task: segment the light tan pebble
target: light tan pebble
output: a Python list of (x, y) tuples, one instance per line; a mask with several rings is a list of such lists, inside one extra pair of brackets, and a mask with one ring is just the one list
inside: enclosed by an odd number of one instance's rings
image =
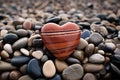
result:
[(80, 42), (77, 47), (77, 50), (80, 50), (85, 48), (88, 44), (88, 43), (85, 39), (81, 38), (80, 37)]
[(14, 53), (13, 52), (12, 47), (10, 44), (5, 44), (3, 48), (4, 48), (4, 50), (8, 52), (10, 54)]
[(33, 79), (28, 75), (24, 75), (22, 76), (17, 80), (35, 80)]
[(23, 54), (19, 51), (14, 51), (13, 55), (16, 57), (17, 56), (19, 56)]
[(52, 60), (49, 60), (45, 62), (43, 66), (43, 69), (42, 70), (45, 77), (49, 78), (54, 76), (56, 72), (56, 69), (54, 64)]
[(86, 73), (83, 78), (83, 80), (97, 80), (96, 76), (94, 74), (90, 73)]
[(75, 50), (73, 54), (73, 56), (81, 61), (85, 60), (84, 59), (84, 52), (81, 50)]
[(21, 73), (19, 71), (16, 70), (12, 71), (9, 75), (9, 79), (12, 80), (18, 80), (21, 75)]
[(32, 56), (36, 58), (37, 59), (41, 59), (43, 55), (43, 52), (39, 50), (32, 52)]
[(92, 55), (92, 53), (93, 53), (95, 48), (94, 44), (91, 43), (89, 44), (88, 45), (85, 49), (85, 55), (88, 56)]
[(0, 35), (1, 37), (5, 36), (8, 32), (7, 30), (1, 30)]
[(56, 69), (60, 72), (62, 72), (66, 67), (67, 69), (68, 65), (65, 61), (63, 61), (56, 59), (55, 62)]
[(6, 59), (9, 58), (9, 54), (4, 50), (3, 50), (0, 55), (1, 55), (1, 57)]
[(88, 57), (87, 57), (81, 62), (85, 64), (88, 63)]
[(24, 55), (29, 56), (29, 54), (30, 54), (28, 50), (24, 48), (21, 48), (20, 50)]
[(104, 65), (102, 64), (96, 64), (86, 63), (88, 64), (84, 64), (83, 67), (86, 73), (87, 72), (98, 72), (104, 69)]
[(18, 68), (12, 65), (12, 64), (7, 62), (1, 61), (0, 64), (0, 71), (13, 70), (14, 70)]
[(105, 60), (104, 56), (101, 56), (103, 55), (96, 53), (98, 54), (94, 54), (89, 57), (89, 62), (92, 63), (103, 63)]
[(105, 55), (105, 52), (102, 50), (98, 50), (98, 53), (102, 55)]

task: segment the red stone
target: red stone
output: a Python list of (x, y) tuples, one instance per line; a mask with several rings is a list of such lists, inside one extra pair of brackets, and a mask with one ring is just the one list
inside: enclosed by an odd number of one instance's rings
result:
[(77, 24), (70, 22), (69, 22), (65, 24), (61, 26), (60, 26), (54, 23), (48, 23), (43, 26), (41, 30), (41, 33), (40, 34), (45, 45), (48, 50), (50, 50), (51, 53), (57, 58), (61, 60), (63, 60), (70, 56), (71, 55), (79, 43), (81, 34), (79, 27)]

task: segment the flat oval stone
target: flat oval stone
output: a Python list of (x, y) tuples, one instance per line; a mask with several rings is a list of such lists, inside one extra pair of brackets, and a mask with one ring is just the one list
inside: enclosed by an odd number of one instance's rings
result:
[(2, 50), (0, 54), (1, 57), (6, 59), (10, 57), (10, 55), (4, 50)]
[(16, 50), (17, 51), (14, 51), (13, 55), (15, 56), (13, 57), (20, 56), (23, 54), (21, 52)]
[(49, 78), (54, 76), (56, 72), (55, 66), (53, 62), (50, 60), (49, 60), (45, 62), (43, 66), (43, 69), (42, 70), (45, 77)]
[[(40, 67), (39, 63), (37, 59), (31, 59), (28, 64), (27, 69), (27, 70), (30, 76), (31, 75), (33, 77), (37, 78), (42, 76), (41, 69), (41, 65)], [(50, 71), (50, 68), (49, 69)]]
[(29, 54), (30, 54), (28, 50), (24, 48), (21, 48), (20, 50), (24, 55), (29, 56)]
[(80, 37), (80, 42), (77, 47), (77, 50), (80, 50), (85, 48), (88, 44), (88, 43), (85, 39), (81, 38)]
[(49, 79), (50, 80), (62, 80), (61, 76), (58, 74), (57, 73), (54, 77)]
[(6, 34), (3, 38), (3, 43), (13, 44), (14, 42), (18, 40), (18, 36), (16, 34), (10, 33), (8, 34)]
[(56, 59), (55, 62), (56, 69), (60, 72), (61, 72), (66, 68), (68, 67), (67, 63), (64, 61), (63, 61)]
[(97, 80), (94, 74), (90, 73), (86, 73), (83, 78), (83, 80)]
[(16, 69), (18, 68), (14, 66), (10, 63), (2, 61), (0, 61), (0, 69), (1, 71), (12, 70)]
[(21, 73), (19, 71), (15, 70), (11, 72), (10, 71), (9, 78), (11, 80), (18, 80), (21, 75)]
[(77, 58), (78, 60), (83, 61), (84, 59), (84, 52), (81, 50), (75, 50), (73, 54), (73, 57)]
[(90, 56), (94, 51), (95, 47), (94, 44), (90, 43), (85, 49), (85, 54), (86, 56)]
[(90, 31), (88, 30), (84, 30), (81, 35), (81, 38), (86, 39), (84, 38), (90, 37)]
[(43, 55), (43, 52), (39, 50), (32, 52), (32, 56), (36, 58), (37, 59), (41, 59)]
[(0, 80), (9, 80), (9, 76), (10, 72), (3, 72), (0, 76)]
[(96, 45), (100, 44), (104, 39), (99, 33), (92, 33), (90, 36), (89, 41)]
[(79, 64), (74, 64), (70, 66), (65, 69), (64, 70), (62, 74), (63, 79), (66, 80), (80, 80), (84, 74), (84, 72), (83, 67)]
[(35, 80), (33, 79), (28, 75), (24, 75), (22, 76), (17, 80)]
[(27, 64), (25, 64), (20, 67), (20, 72), (23, 74), (27, 74)]
[(96, 53), (98, 54), (94, 54), (89, 57), (89, 62), (94, 63), (103, 63), (105, 60), (104, 56), (101, 56), (103, 55)]
[(9, 44), (5, 44), (3, 48), (5, 48), (3, 49), (9, 53), (9, 54), (13, 53), (12, 46)]
[(104, 65), (100, 64), (96, 64), (86, 63), (88, 64), (84, 64), (83, 67), (86, 73), (87, 72), (98, 72), (102, 70), (103, 68), (104, 70)]
[(75, 58), (70, 57), (66, 59), (66, 61), (69, 65), (77, 63), (80, 64), (80, 61), (79, 60)]
[(29, 38), (26, 37), (22, 38), (16, 41), (12, 46), (12, 48), (16, 50), (17, 49), (19, 49), (25, 47), (27, 45), (28, 39)]
[(18, 29), (16, 32), (16, 34), (20, 37), (26, 37), (28, 35), (28, 31), (27, 31), (23, 29)]
[(19, 65), (17, 66), (22, 65), (28, 63), (28, 62), (30, 59), (30, 57), (24, 56), (16, 56), (18, 57), (14, 57), (11, 59), (11, 63), (14, 65)]

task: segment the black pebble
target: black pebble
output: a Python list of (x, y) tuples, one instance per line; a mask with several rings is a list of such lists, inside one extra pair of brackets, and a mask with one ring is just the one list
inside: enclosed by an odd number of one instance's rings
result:
[(45, 21), (45, 25), (47, 23), (54, 23), (59, 24), (59, 22), (63, 19), (56, 17), (55, 18), (51, 18)]

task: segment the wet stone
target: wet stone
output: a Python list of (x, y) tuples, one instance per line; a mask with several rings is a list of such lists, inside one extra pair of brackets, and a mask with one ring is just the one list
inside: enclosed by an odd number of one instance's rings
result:
[(24, 56), (16, 56), (18, 57), (13, 57), (11, 60), (11, 62), (12, 64), (17, 66), (22, 65), (28, 63), (28, 62), (30, 59), (30, 57)]
[(37, 59), (31, 59), (28, 64), (27, 68), (27, 72), (28, 72), (30, 76), (37, 78), (42, 76), (41, 69), (41, 67)]
[(64, 80), (77, 80), (81, 79), (84, 73), (83, 67), (79, 64), (74, 64), (68, 67), (63, 71), (62, 76)]
[(3, 38), (3, 43), (13, 44), (14, 42), (18, 40), (18, 36), (16, 34), (10, 33), (8, 34), (6, 34)]
[(23, 28), (27, 30), (28, 30), (32, 29), (33, 25), (33, 23), (31, 21), (27, 20), (25, 20), (23, 24)]

